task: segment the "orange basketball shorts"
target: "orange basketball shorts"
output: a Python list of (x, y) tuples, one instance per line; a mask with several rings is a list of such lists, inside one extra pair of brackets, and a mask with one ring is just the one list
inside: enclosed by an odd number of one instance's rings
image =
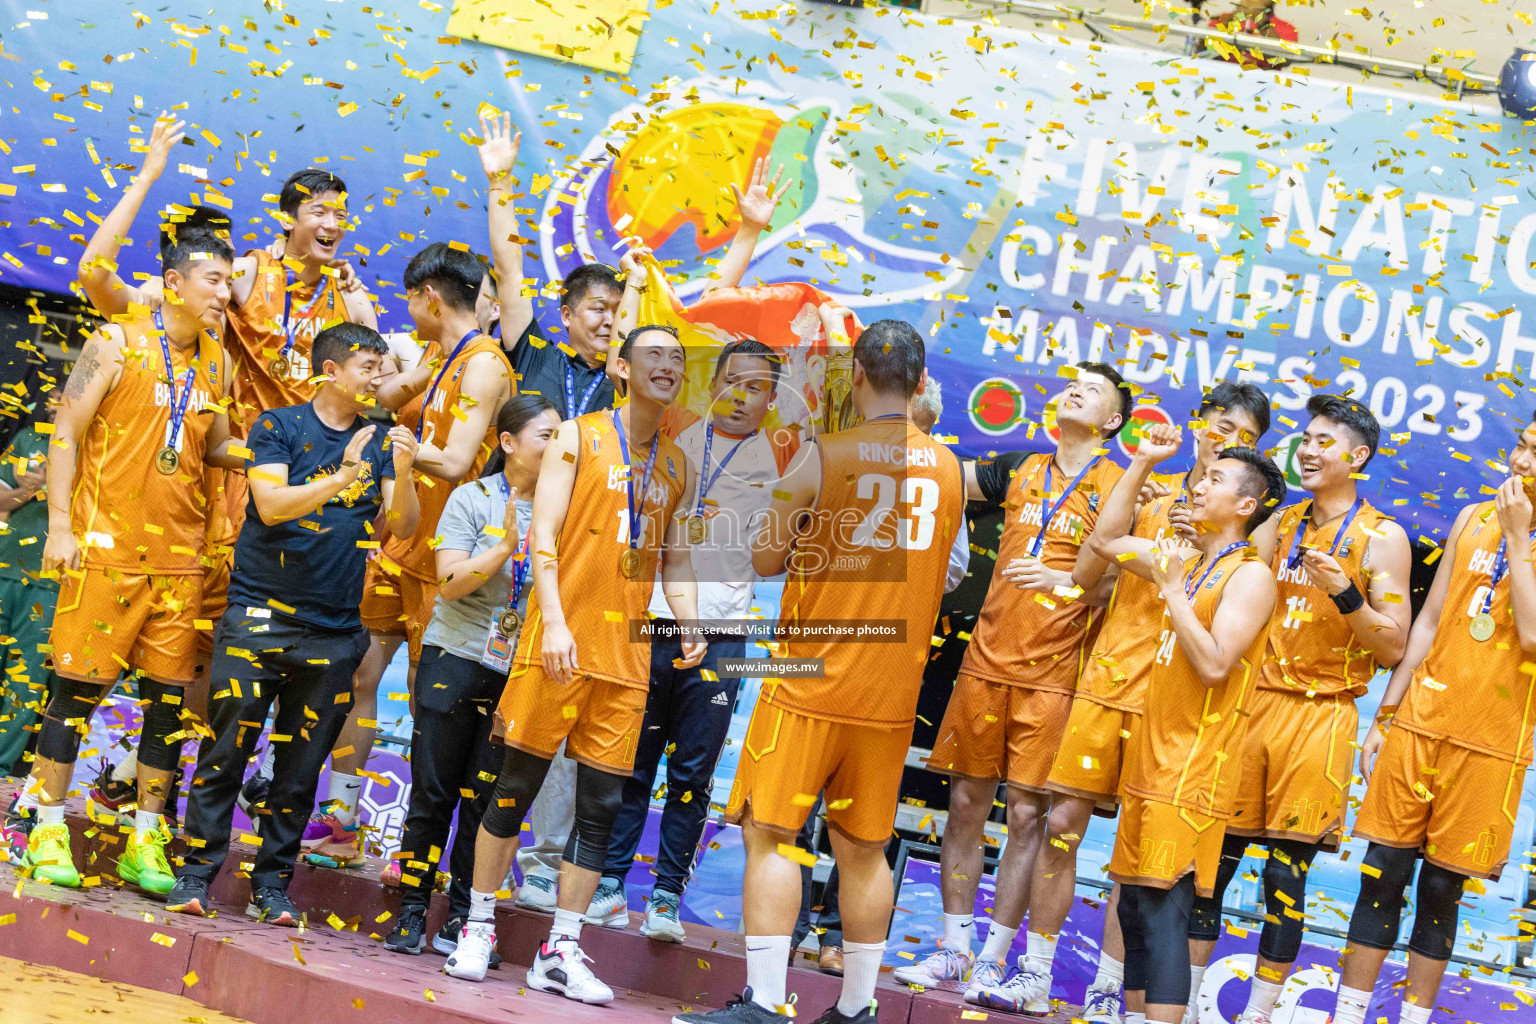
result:
[(1061, 742), (1046, 785), (1052, 791), (1093, 800), (1101, 809), (1112, 810), (1119, 804), (1119, 784), (1132, 739), (1141, 722), (1141, 713), (1107, 705), (1082, 696), (1074, 698)]
[(422, 636), (432, 617), (438, 586), (401, 571), (391, 562), (392, 569), (385, 569), (383, 558), (374, 558), (368, 562), (360, 614), (363, 625), (374, 635), (406, 637), (409, 647), (409, 659), (413, 665), (420, 661)]
[(1044, 792), (1072, 709), (1073, 695), (993, 682), (960, 673), (938, 732), (938, 740), (925, 765), (934, 772), (984, 780), (1001, 779), (1018, 788)]
[(1526, 771), (1525, 765), (1412, 732), (1400, 726), (1391, 729), (1379, 754), (1352, 835), (1395, 848), (1420, 849), (1427, 860), (1468, 877), (1496, 879), (1508, 859)]
[(498, 733), (503, 743), (551, 761), (564, 741), (566, 757), (612, 774), (631, 775), (644, 716), (647, 689), (579, 673), (570, 684), (562, 684), (549, 677), (540, 666), (521, 666), (514, 664), (498, 705)]
[(79, 575), (61, 572), (59, 597), (50, 635), (54, 671), (66, 677), (111, 685), (122, 673), (136, 671), (158, 681), (184, 685), (194, 680), (197, 642), (195, 620), (201, 592), (202, 575), (146, 575), (86, 567)]
[(1351, 696), (1314, 697), (1262, 689), (1254, 693), (1253, 708), (1241, 754), (1241, 773), (1233, 816), (1228, 822), (1228, 831), (1242, 836), (1291, 839), (1338, 848), (1354, 769), (1355, 743), (1360, 716)]
[(1115, 844), (1107, 872), (1114, 882), (1168, 889), (1190, 872), (1194, 873), (1196, 891), (1204, 897), (1213, 895), (1225, 832), (1223, 819), (1127, 792), (1122, 794), (1121, 813)]
[(759, 699), (752, 714), (726, 810), (726, 820), (738, 824), (746, 817), (762, 828), (791, 837), (797, 834), (824, 790), (828, 825), (846, 838), (860, 845), (883, 847), (891, 837), (906, 755), (911, 743), (912, 726), (876, 726), (838, 722), (802, 715)]

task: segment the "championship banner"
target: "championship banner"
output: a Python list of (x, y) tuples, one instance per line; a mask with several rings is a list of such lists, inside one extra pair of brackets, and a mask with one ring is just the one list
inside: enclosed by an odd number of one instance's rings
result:
[[(91, 218), (103, 216), (138, 165), (148, 123), (162, 109), (189, 120), (187, 152), (156, 189), (154, 203), (197, 201), (233, 211), (240, 246), (270, 241), (275, 189), (291, 170), (315, 163), (347, 179), (355, 228), (347, 254), (384, 305), (387, 329), (403, 325), (402, 261), (431, 240), (455, 240), (485, 251), (484, 184), (472, 146), (481, 105), (509, 110), (524, 136), (517, 174), (540, 294), (582, 260), (616, 263), (620, 238), (637, 234), (678, 279), (678, 297), (696, 299), (736, 230), (728, 184), (745, 182), (756, 157), (784, 167), (790, 185), (743, 284), (807, 283), (868, 321), (885, 315), (913, 321), (930, 341), (930, 369), (950, 400), (940, 429), (965, 456), (1030, 446), (1063, 366), (1084, 357), (1117, 361), (1143, 391), (1140, 415), (1185, 422), (1202, 389), (1219, 379), (1255, 380), (1274, 394), (1279, 418), (1266, 441), (1288, 462), (1311, 393), (1346, 390), (1370, 404), (1391, 436), (1365, 474), (1367, 495), (1419, 537), (1442, 537), (1453, 513), (1503, 474), (1501, 454), (1529, 412), (1536, 329), (1522, 318), (1536, 282), (1531, 260), (1536, 204), (1529, 193), (1531, 129), (1455, 101), (1310, 80), (1306, 68), (1248, 73), (1226, 63), (897, 12), (732, 0), (655, 4), (624, 76), (455, 37), (443, 4), (408, 5), (386, 13), (354, 2), (250, 11), (219, 26), (185, 4), (143, 13), (106, 5), (86, 22), (7, 1), (6, 54), (36, 73), (7, 79), (16, 110), (0, 181), (0, 283), (67, 291)], [(152, 273), (154, 252), (142, 230), (123, 269)], [(1127, 430), (1110, 451), (1123, 456), (1134, 438)]]

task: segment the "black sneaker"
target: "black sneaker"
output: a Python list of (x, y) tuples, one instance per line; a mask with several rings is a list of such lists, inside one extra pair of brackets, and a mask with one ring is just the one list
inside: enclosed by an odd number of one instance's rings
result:
[(752, 1001), (752, 991), (749, 986), (737, 997), (731, 1000), (722, 1009), (678, 1014), (672, 1018), (672, 1024), (776, 1024), (793, 1018), (765, 1008)]
[(12, 798), (4, 816), (3, 828), (4, 840), (10, 852), (12, 864), (22, 861), (26, 853), (31, 833), (37, 822), (35, 810), (18, 808), (19, 793)]
[(286, 888), (274, 886), (266, 886), (255, 890), (247, 909), (247, 915), (268, 924), (284, 927), (297, 927), (299, 923), (299, 913), (288, 897)]
[(131, 824), (133, 819), (133, 811), (137, 805), (137, 784), (135, 780), (122, 781), (112, 777), (113, 766), (104, 756), (99, 766), (98, 774), (89, 793), (89, 798), (95, 809), (94, 813), (98, 816), (108, 813), (117, 815), (120, 821)]
[(404, 905), (401, 909), (394, 928), (384, 942), (385, 947), (391, 951), (413, 955), (419, 955), (425, 947), (425, 908), (415, 905)]
[[(432, 938), (432, 946), (435, 951), (447, 956), (456, 951), (459, 939), (467, 920), (467, 912), (451, 911), (449, 917), (440, 931)], [(488, 964), (489, 969), (499, 969), (503, 961), (493, 945)]]
[(876, 1003), (872, 1000), (870, 1004), (862, 1009), (857, 1015), (849, 1016), (842, 1014), (835, 1005), (831, 1007), (811, 1024), (875, 1024), (876, 1018)]
[(207, 881), (200, 877), (185, 875), (178, 877), (174, 886), (167, 896), (167, 910), (197, 916), (205, 916), (209, 909), (209, 886)]
[(253, 832), (259, 836), (261, 820), (264, 816), (261, 812), (269, 792), (271, 780), (262, 776), (258, 773), (246, 781), (237, 795), (237, 806), (251, 820)]

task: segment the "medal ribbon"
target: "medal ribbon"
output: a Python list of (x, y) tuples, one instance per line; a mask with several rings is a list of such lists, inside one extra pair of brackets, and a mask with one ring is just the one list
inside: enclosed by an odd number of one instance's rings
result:
[[(1508, 572), (1509, 564), (1507, 553), (1507, 537), (1501, 537), (1491, 575), (1490, 585), (1482, 606), (1482, 613), (1487, 614), (1491, 612), (1494, 590)], [(1527, 542), (1536, 540), (1536, 530), (1532, 530)]]
[(1216, 555), (1208, 564), (1204, 572), (1192, 589), (1189, 585), (1189, 580), (1193, 574), (1193, 570), (1186, 574), (1184, 582), (1186, 595), (1192, 603), (1196, 595), (1220, 562), (1230, 554), (1247, 546), (1247, 541), (1239, 541), (1229, 545)]
[[(531, 563), (528, 556), (531, 537), (531, 529), (525, 532), (514, 555), (512, 574), (513, 585), (508, 604), (509, 609), (516, 609), (531, 570)], [(504, 474), (498, 476), (505, 502), (512, 502), (510, 487)]]
[[(1302, 541), (1312, 515), (1313, 503), (1310, 498), (1297, 526), (1292, 548), (1287, 560), (1287, 569), (1294, 570), (1299, 566), (1303, 558)], [(1329, 555), (1336, 555), (1344, 539), (1363, 503), (1363, 498), (1357, 497), (1349, 509), (1329, 551)]]
[(1041, 500), (1041, 513), (1042, 521), (1040, 531), (1031, 543), (1030, 552), (1031, 557), (1038, 557), (1045, 541), (1046, 532), (1052, 520), (1080, 483), (1103, 456), (1095, 456), (1077, 475), (1062, 493), (1054, 502), (1050, 501), (1049, 489), (1051, 474), (1051, 458), (1047, 458), (1044, 465), (1044, 478), (1041, 490), (1045, 492)]
[(629, 529), (628, 548), (637, 551), (640, 541), (640, 522), (643, 517), (643, 508), (645, 496), (648, 492), (659, 448), (659, 430), (653, 437), (641, 483), (638, 507), (635, 497), (635, 489), (627, 437), (619, 410), (614, 409), (613, 418), (618, 433), (625, 472), (626, 494), (628, 503)]
[[(288, 360), (296, 341), (297, 324), (291, 316), (292, 293), (287, 282), (287, 269), (284, 267), (284, 307), (283, 320), (280, 327), (285, 336), (285, 343), (279, 357), (284, 360)], [(313, 311), (330, 286), (330, 278), (326, 275), (322, 275), (309, 302), (300, 310), (297, 320), (309, 319)]]
[(565, 376), (564, 383), (567, 406), (567, 418), (572, 419), (587, 412), (587, 406), (604, 378), (604, 374), (599, 372), (588, 386), (582, 397), (579, 408), (575, 402), (574, 371), (568, 359), (565, 369)]
[(423, 436), (426, 419), (431, 407), (431, 403), (440, 384), (450, 368), (468, 342), (480, 334), (478, 327), (466, 333), (455, 346), (450, 355), (432, 381), (426, 393), (421, 414), (415, 429), (416, 440), (419, 444)]
[(695, 515), (701, 518), (704, 514), (706, 496), (731, 459), (743, 445), (757, 434), (757, 430), (740, 439), (723, 458), (713, 474), (709, 474), (712, 445), (714, 433), (712, 420), (706, 425), (705, 442), (700, 472), (696, 510)]
[[(154, 313), (154, 323), (158, 333), (164, 361), (167, 383), (171, 390), (170, 403), (170, 417), (171, 429), (165, 446), (174, 450), (180, 434), (195, 378), (195, 365), (191, 365), (187, 368), (179, 396), (176, 387), (175, 372), (161, 310), (157, 309)], [(195, 355), (192, 360), (195, 364)]]

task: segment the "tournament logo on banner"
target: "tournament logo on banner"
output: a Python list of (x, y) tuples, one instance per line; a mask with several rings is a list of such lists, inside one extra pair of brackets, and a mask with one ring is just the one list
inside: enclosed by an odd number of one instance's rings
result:
[(971, 424), (984, 434), (991, 436), (1001, 436), (1009, 433), (1025, 421), (1026, 409), (1025, 397), (1018, 386), (1006, 378), (994, 377), (981, 381), (970, 393), (968, 408)]
[(1146, 429), (1153, 424), (1173, 424), (1173, 418), (1159, 406), (1145, 405), (1138, 405), (1133, 410), (1131, 418), (1121, 429), (1118, 435), (1118, 439), (1121, 450), (1128, 457), (1135, 455)]
[(1303, 438), (1303, 432), (1297, 431), (1284, 436), (1274, 445), (1273, 458), (1277, 466), (1283, 471), (1288, 487), (1298, 488), (1303, 487), (1299, 467), (1297, 463), (1297, 453)]

